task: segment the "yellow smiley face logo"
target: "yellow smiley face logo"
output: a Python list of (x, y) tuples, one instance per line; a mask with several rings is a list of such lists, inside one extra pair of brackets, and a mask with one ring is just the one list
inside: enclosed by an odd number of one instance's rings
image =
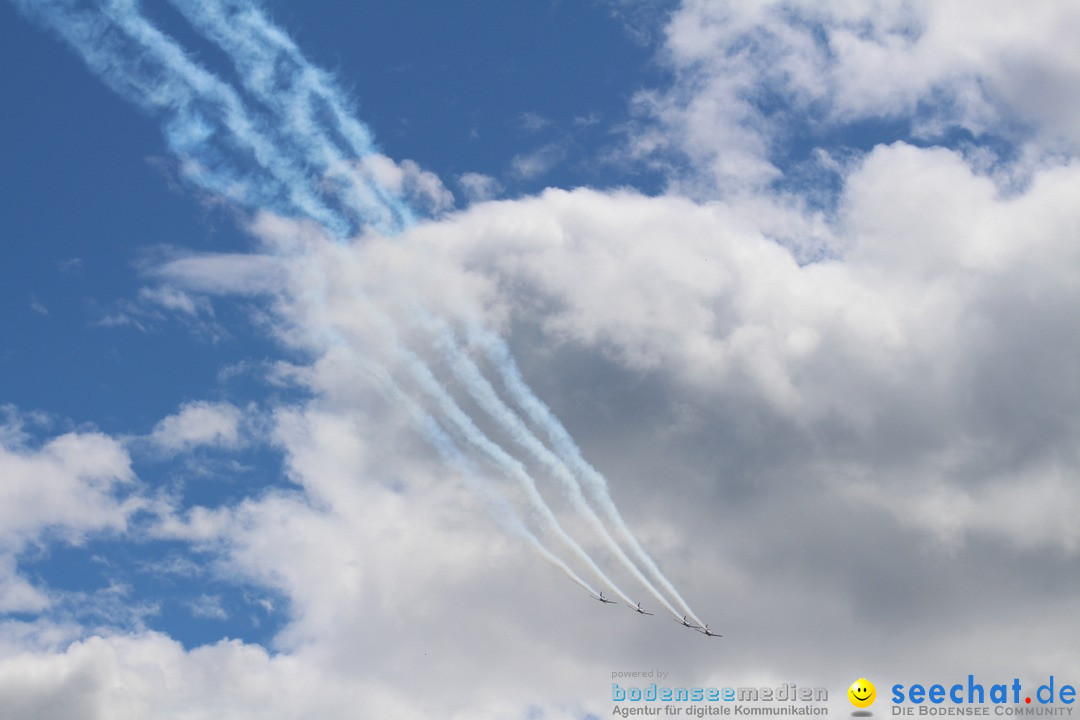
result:
[(856, 707), (861, 708), (869, 707), (876, 699), (876, 690), (874, 685), (864, 678), (860, 678), (849, 687), (848, 692), (849, 701)]

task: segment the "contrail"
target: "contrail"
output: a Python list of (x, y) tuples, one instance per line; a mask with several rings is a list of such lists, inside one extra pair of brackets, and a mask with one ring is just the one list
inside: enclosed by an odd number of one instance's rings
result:
[[(250, 210), (268, 209), (280, 215), (312, 219), (340, 240), (364, 226), (392, 235), (415, 222), (411, 208), (357, 164), (377, 151), (368, 128), (352, 116), (347, 100), (328, 74), (310, 64), (287, 34), (269, 22), (256, 5), (244, 0), (169, 0), (196, 30), (221, 47), (234, 65), (253, 107), (238, 91), (197, 63), (176, 43), (139, 13), (137, 0), (97, 0), (98, 13), (87, 9), (85, 0), (12, 0), (24, 13), (52, 29), (81, 55), (89, 68), (119, 94), (162, 120), (166, 141), (190, 183)], [(536, 437), (521, 418), (504, 403), (452, 334), (440, 344), (458, 381), (504, 430), (557, 478), (573, 504), (619, 559), (670, 612), (679, 615), (614, 540), (581, 492), (580, 481), (637, 558), (672, 597), (701, 623), (629, 532), (606, 491), (606, 480), (586, 462), (564, 428), (525, 384), (501, 338), (475, 327), (469, 339), (479, 338), (515, 403), (548, 437), (555, 454)], [(383, 367), (368, 366), (365, 373), (387, 394), (403, 405), (443, 459), (469, 477), (478, 470), (449, 436), (447, 428), (487, 461), (521, 485), (532, 507), (567, 548), (626, 602), (630, 602), (556, 520), (523, 464), (490, 439), (464, 412), (422, 359), (401, 343), (388, 320), (355, 288), (357, 295), (390, 332), (390, 348), (448, 424), (446, 429), (396, 385)], [(547, 550), (516, 515), (508, 528), (583, 587), (593, 592), (568, 566)], [(496, 518), (509, 517), (496, 501)]]
[(489, 359), (495, 366), (506, 389), (518, 406), (534, 424), (542, 428), (559, 455), (572, 466), (596, 502), (638, 559), (690, 617), (700, 625), (704, 624), (696, 615), (631, 533), (609, 494), (605, 478), (587, 462), (571, 436), (543, 401), (537, 398), (523, 378), (510, 352), (502, 338), (474, 323), (470, 323), (467, 330), (469, 340), (485, 351)]

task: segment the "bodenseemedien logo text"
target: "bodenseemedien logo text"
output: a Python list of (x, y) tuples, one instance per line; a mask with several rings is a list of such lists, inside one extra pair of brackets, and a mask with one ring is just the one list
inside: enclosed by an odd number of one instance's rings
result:
[(828, 690), (821, 687), (816, 688), (802, 687), (789, 683), (776, 687), (725, 687), (721, 688), (713, 687), (675, 687), (657, 686), (655, 682), (643, 688), (634, 686), (622, 687), (617, 683), (612, 683), (612, 700), (617, 702), (628, 701), (634, 702), (641, 701), (734, 702), (759, 702), (828, 701)]

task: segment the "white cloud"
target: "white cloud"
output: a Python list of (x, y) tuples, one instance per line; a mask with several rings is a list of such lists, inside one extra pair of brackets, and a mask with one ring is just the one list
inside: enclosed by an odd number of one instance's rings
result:
[(36, 588), (26, 579), (18, 575), (15, 559), (12, 554), (0, 554), (0, 612), (4, 613), (19, 612), (39, 612), (49, 607), (51, 601), (47, 593), (40, 589)]
[(677, 152), (699, 171), (683, 189), (704, 195), (764, 184), (779, 177), (771, 156), (798, 124), (810, 132), (860, 120), (913, 120), (917, 135), (938, 136), (950, 127), (961, 127), (975, 134), (998, 133), (1023, 144), (1031, 133), (1016, 134), (1021, 125), (1034, 130), (1034, 138), (1049, 150), (1064, 142), (1074, 151), (1080, 147), (1080, 100), (1068, 89), (1080, 82), (1080, 52), (1070, 40), (1080, 26), (1080, 11), (1069, 3), (1045, 3), (1034, 9), (1008, 2), (974, 3), (964, 0), (913, 3), (781, 2), (739, 3), (687, 0), (668, 23), (664, 53), (677, 79), (674, 87), (640, 93), (635, 102), (642, 116), (653, 119), (634, 136), (633, 151), (648, 157), (660, 149)]
[(252, 256), (229, 254), (207, 253), (186, 255), (172, 259), (154, 271), (165, 279), (173, 279), (189, 288), (206, 293), (220, 293), (224, 287), (231, 293), (256, 295), (271, 292), (280, 286), (287, 276), (287, 269), (282, 259), (268, 256)]
[(155, 427), (147, 439), (160, 450), (175, 453), (205, 445), (230, 448), (236, 448), (241, 442), (241, 423), (243, 419), (241, 410), (230, 403), (220, 402), (195, 401), (183, 405), (178, 413), (164, 418)]
[(411, 205), (431, 214), (437, 216), (455, 206), (453, 194), (445, 187), (437, 175), (420, 167), (414, 160), (404, 160), (399, 163), (384, 155), (374, 154), (361, 159), (359, 169), (381, 187), (394, 193), (402, 195), (410, 201)]
[(52, 438), (39, 447), (32, 446), (22, 429), (21, 418), (10, 411), (0, 434), (0, 544), (0, 611), (40, 611), (50, 604), (47, 591), (36, 588), (16, 573), (15, 556), (29, 544), (43, 539), (45, 535), (77, 543), (93, 532), (125, 530), (130, 515), (143, 505), (138, 497), (130, 492), (134, 477), (128, 455), (116, 440), (95, 432), (69, 433)]
[[(309, 228), (266, 217), (258, 226), (275, 252), (302, 237), (305, 254), (279, 298), (281, 338), (308, 348), (324, 347), (320, 361), (290, 373), (319, 397), (323, 410), (279, 414), (279, 434), (295, 477), (327, 516), (284, 497), (246, 509), (233, 559), (295, 600), (298, 620), (282, 637), (316, 643), (329, 632), (323, 596), (350, 597), (361, 587), (395, 588), (390, 594), (422, 593), (436, 571), (420, 562), (416, 578), (400, 567), (382, 574), (383, 560), (424, 555), (418, 547), (393, 551), (384, 537), (338, 543), (329, 538), (357, 527), (439, 527), (441, 514), (424, 511), (432, 488), (402, 496), (371, 489), (371, 478), (419, 478), (419, 469), (398, 470), (391, 458), (424, 457), (423, 451), (388, 450), (371, 476), (364, 469), (374, 426), (353, 416), (355, 407), (383, 407), (362, 373), (362, 357), (390, 358), (391, 340), (367, 303), (394, 320), (397, 334), (438, 366), (412, 307), (415, 301), (460, 321), (483, 310), (487, 323), (515, 330), (524, 365), (557, 366), (582, 353), (601, 353), (612, 379), (595, 379), (588, 392), (600, 396), (627, 377), (659, 377), (679, 425), (651, 438), (652, 454), (670, 456), (656, 446), (702, 432), (699, 414), (718, 411), (721, 431), (768, 449), (755, 473), (799, 473), (820, 502), (873, 508), (887, 528), (914, 528), (926, 542), (954, 552), (989, 535), (1020, 549), (1053, 547), (1074, 554), (1077, 540), (1064, 523), (1074, 499), (1070, 488), (1080, 395), (1071, 379), (1074, 344), (1075, 270), (1080, 264), (1070, 231), (1078, 219), (1068, 194), (1080, 179), (1076, 164), (1039, 170), (1026, 190), (1005, 196), (958, 153), (899, 144), (878, 149), (852, 168), (834, 221), (769, 198), (697, 204), (681, 198), (553, 189), (536, 198), (482, 204), (392, 240), (369, 239), (347, 248), (319, 238)], [(642, 537), (671, 566), (687, 536), (693, 510), (666, 503), (644, 513)], [(291, 568), (320, 567), (314, 558), (262, 565), (288, 552), (285, 538), (312, 537), (312, 549), (334, 545), (338, 587), (316, 594), (316, 579)], [(1015, 523), (1016, 495), (1028, 486), (1046, 488), (1038, 497), (1061, 497), (1060, 504), (1036, 503)], [(645, 469), (625, 466), (623, 492), (660, 500), (645, 478), (627, 480)], [(387, 407), (379, 443), (390, 445), (405, 418)], [(829, 248), (835, 259), (800, 264), (798, 243)], [(757, 522), (792, 509), (762, 497)], [(610, 440), (615, 456), (635, 457), (632, 439)], [(760, 588), (760, 581), (733, 567), (730, 576)], [(803, 522), (804, 538), (816, 538), (822, 528)], [(358, 547), (380, 547), (378, 556), (356, 555)], [(737, 478), (752, 469), (737, 463), (728, 471)], [(710, 480), (705, 493), (724, 491)]]
[(140, 288), (138, 296), (141, 301), (159, 306), (167, 310), (191, 316), (205, 315), (213, 317), (213, 311), (208, 300), (204, 297), (193, 297), (187, 293), (166, 285), (154, 288)]
[[(734, 168), (738, 192), (712, 202), (620, 192), (550, 190), (535, 198), (478, 204), (390, 239), (366, 236), (344, 247), (309, 225), (263, 215), (253, 226), (266, 255), (179, 257), (159, 271), (179, 288), (268, 295), (266, 327), (313, 362), (280, 366), (278, 378), (310, 392), (311, 402), (277, 410), (274, 436), (298, 491), (275, 491), (224, 509), (194, 508), (167, 518), (155, 532), (214, 550), (228, 572), (281, 592), (291, 613), (269, 662), (256, 647), (230, 646), (228, 653), (251, 659), (249, 683), (274, 677), (275, 661), (319, 677), (328, 709), (492, 717), (537, 699), (553, 716), (581, 697), (594, 712), (607, 689), (612, 655), (644, 663), (659, 652), (681, 678), (795, 677), (811, 668), (843, 670), (850, 655), (871, 642), (892, 643), (881, 676), (910, 666), (956, 668), (958, 648), (976, 648), (981, 668), (1021, 662), (1033, 672), (1064, 672), (1020, 634), (994, 637), (1008, 652), (992, 652), (984, 628), (1009, 626), (1018, 606), (1042, 609), (1024, 632), (1048, 639), (1073, 611), (1071, 586), (1033, 598), (1011, 586), (971, 607), (969, 587), (984, 574), (1052, 573), (1072, 564), (1080, 542), (1068, 522), (1080, 502), (1075, 475), (1080, 393), (1072, 364), (1078, 352), (1074, 189), (1080, 181), (1076, 163), (1033, 163), (1028, 183), (1008, 189), (968, 154), (896, 143), (836, 165), (842, 182), (835, 214), (815, 213), (797, 200), (756, 192), (771, 167)], [(443, 364), (417, 304), (458, 324), (477, 319), (506, 331), (525, 371), (610, 476), (617, 499), (643, 543), (708, 620), (755, 641), (730, 660), (627, 613), (596, 623), (569, 582), (498, 529), (479, 499), (419, 441), (406, 410), (373, 385), (370, 362), (380, 363), (411, 398), (433, 407), (396, 349), (408, 344), (458, 397), (466, 395)], [(181, 672), (197, 673), (218, 658), (206, 648), (175, 656)], [(480, 674), (491, 689), (490, 704), (478, 709), (459, 689)], [(358, 700), (335, 680), (378, 676), (377, 691)], [(748, 130), (749, 162), (765, 158), (768, 142)], [(313, 698), (296, 689), (290, 707), (312, 708)], [(897, 639), (897, 622), (915, 629)]]
[(519, 179), (532, 180), (544, 175), (550, 171), (565, 158), (565, 148), (557, 143), (550, 143), (529, 152), (516, 155), (511, 159), (510, 172)]
[[(376, 676), (356, 676), (353, 668), (335, 668), (315, 663), (310, 655), (270, 654), (263, 648), (231, 640), (186, 651), (175, 641), (156, 633), (140, 635), (93, 637), (74, 643), (61, 654), (25, 653), (0, 661), (0, 701), (12, 720), (48, 716), (90, 720), (105, 716), (119, 720), (187, 716), (195, 718), (226, 717), (242, 719), (272, 717), (287, 720), (317, 716), (345, 718), (379, 717), (394, 718), (438, 716), (453, 719), (522, 716), (523, 706), (484, 696), (464, 704), (440, 702), (426, 695), (427, 677), (423, 655), (415, 659), (410, 692), (389, 692)], [(581, 713), (549, 711), (543, 717), (558, 720), (580, 717)]]
[(465, 173), (458, 177), (458, 182), (470, 202), (479, 202), (494, 198), (503, 191), (503, 187), (496, 178), (479, 173)]
[[(118, 719), (171, 717), (196, 712), (192, 717), (226, 716), (240, 718), (267, 716), (286, 718), (309, 717), (312, 712), (344, 709), (346, 700), (357, 700), (360, 693), (318, 676), (288, 657), (270, 655), (260, 647), (225, 641), (187, 653), (174, 641), (156, 634), (123, 637), (94, 637), (75, 643), (59, 654), (26, 653), (0, 660), (0, 694), (9, 718), (53, 716), (81, 720), (107, 716)], [(298, 696), (307, 701), (302, 707), (295, 705)]]
[(21, 544), (47, 528), (55, 527), (76, 537), (84, 531), (106, 529), (123, 529), (133, 505), (117, 497), (117, 493), (134, 480), (128, 455), (117, 441), (102, 433), (69, 433), (52, 438), (38, 449), (22, 444), (12, 445), (5, 443), (0, 449), (0, 474), (6, 479), (0, 486), (0, 542), (8, 548)]
[[(1075, 347), (1070, 308), (1078, 301), (1073, 276), (1080, 261), (1069, 230), (1078, 220), (1068, 196), (1080, 179), (1076, 164), (1037, 171), (1026, 191), (1004, 196), (956, 152), (899, 145), (878, 148), (850, 172), (835, 222), (768, 198), (699, 204), (675, 197), (648, 198), (630, 193), (550, 190), (538, 198), (490, 203), (408, 231), (403, 241), (372, 238), (345, 249), (300, 226), (267, 217), (255, 227), (276, 248), (304, 236), (305, 263), (292, 263), (293, 275), (278, 297), (282, 340), (307, 348), (323, 347), (327, 337), (343, 336), (394, 371), (396, 342), (428, 343), (413, 308), (416, 302), (462, 321), (483, 308), (489, 325), (535, 330), (548, 348), (592, 348), (632, 372), (661, 373), (684, 392), (752, 406), (752, 413), (778, 414), (810, 436), (839, 432), (849, 436), (842, 475), (862, 484), (878, 459), (879, 447), (907, 444), (908, 462), (882, 483), (889, 494), (923, 473), (966, 493), (978, 455), (989, 444), (1020, 478), (1036, 470), (1067, 474), (1058, 443), (1076, 439), (1073, 423), (1054, 426), (1052, 418), (1072, 417), (1080, 399), (1070, 380)], [(324, 396), (355, 398), (364, 376), (343, 382), (340, 347), (300, 375)], [(836, 259), (804, 264), (798, 262), (800, 240), (836, 253)], [(973, 532), (994, 521), (975, 521), (972, 513), (958, 513), (959, 527)], [(899, 517), (928, 505), (892, 504)], [(808, 463), (840, 463), (840, 458), (813, 458)], [(1024, 538), (1001, 531), (1022, 545)], [(387, 335), (387, 318), (397, 330)]]
[(78, 274), (82, 272), (84, 263), (82, 259), (78, 257), (71, 257), (59, 261), (57, 265), (60, 271), (65, 274)]
[[(286, 453), (289, 475), (305, 492), (272, 492), (228, 510), (214, 511), (212, 538), (203, 529), (203, 547), (217, 546), (228, 573), (265, 584), (287, 597), (291, 621), (275, 640), (277, 661), (293, 667), (291, 683), (277, 690), (301, 714), (322, 706), (329, 715), (355, 717), (388, 711), (390, 716), (500, 717), (519, 713), (526, 702), (548, 705), (547, 717), (581, 717), (575, 699), (594, 685), (581, 675), (582, 660), (568, 660), (558, 648), (599, 632), (582, 616), (553, 631), (549, 639), (539, 644), (520, 623), (520, 611), (530, 606), (543, 615), (562, 614), (571, 619), (588, 599), (581, 593), (568, 591), (563, 579), (501, 533), (466, 487), (381, 411), (370, 415), (354, 395), (364, 384), (353, 366), (325, 361), (308, 376), (325, 394), (304, 410), (283, 410), (277, 419), (276, 441)], [(209, 647), (188, 653), (177, 673), (200, 672), (208, 660)], [(482, 701), (459, 691), (472, 678), (482, 677), (487, 691)], [(121, 669), (128, 683), (157, 682), (137, 665)], [(256, 683), (272, 676), (264, 666), (235, 667)], [(201, 525), (208, 512), (191, 513), (180, 522)], [(306, 686), (292, 681), (309, 673), (324, 684)], [(236, 713), (251, 711), (251, 698), (237, 698)], [(544, 678), (559, 677), (560, 689), (544, 688)], [(173, 524), (174, 537), (191, 537), (187, 528)], [(174, 691), (154, 684), (164, 702)], [(516, 657), (515, 663), (499, 665), (498, 658)], [(558, 702), (574, 709), (559, 710)]]
[(178, 319), (197, 335), (216, 341), (228, 335), (225, 329), (214, 320), (214, 310), (208, 298), (183, 291), (164, 283), (157, 287), (142, 287), (134, 300), (121, 299), (97, 321), (104, 327), (130, 327), (145, 333), (159, 331), (167, 319)]
[[(1038, 171), (1026, 192), (1005, 196), (954, 152), (901, 145), (877, 148), (849, 177), (836, 224), (823, 230), (820, 217), (780, 205), (731, 203), (694, 204), (680, 198), (553, 190), (536, 199), (480, 205), (438, 224), (417, 228), (390, 254), (376, 242), (364, 246), (362, 266), (372, 275), (406, 272), (414, 265), (469, 269), (440, 289), (425, 283), (401, 283), (445, 313), (469, 316), (464, 305), (449, 303), (441, 292), (467, 293), (475, 307), (486, 307), (490, 323), (536, 329), (547, 348), (595, 347), (620, 366), (639, 372), (661, 372), (686, 391), (765, 405), (813, 435), (839, 424), (854, 440), (869, 474), (878, 448), (898, 431), (911, 436), (910, 459), (895, 487), (906, 487), (910, 476), (930, 472), (935, 486), (954, 477), (960, 492), (976, 478), (967, 469), (988, 444), (1015, 466), (1015, 484), (1039, 467), (1051, 477), (1070, 472), (1059, 442), (1072, 442), (1080, 429), (1070, 420), (1080, 402), (1070, 364), (1077, 351), (1070, 308), (1079, 300), (1074, 279), (1080, 261), (1070, 229), (1079, 219), (1068, 194), (1080, 181), (1080, 169), (1074, 164)], [(772, 238), (779, 227), (792, 235), (819, 235), (840, 258), (805, 265)], [(960, 513), (958, 522), (969, 531), (992, 532), (992, 527), (1023, 545), (1027, 531), (1004, 530), (1007, 503), (988, 503), (981, 513)], [(942, 447), (951, 448), (948, 464), (934, 467)], [(1063, 548), (1075, 547), (1068, 532), (1059, 538)], [(900, 503), (896, 513), (916, 512)]]
[(199, 618), (208, 618), (218, 620), (224, 620), (228, 618), (228, 614), (222, 604), (222, 600), (219, 596), (203, 593), (187, 603), (192, 615)]
[(536, 133), (550, 125), (550, 120), (535, 112), (525, 112), (520, 115), (518, 119), (518, 123), (523, 130), (532, 133)]

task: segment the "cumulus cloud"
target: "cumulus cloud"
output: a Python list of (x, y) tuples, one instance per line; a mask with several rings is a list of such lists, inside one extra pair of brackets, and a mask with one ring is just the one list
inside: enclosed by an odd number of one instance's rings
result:
[(503, 190), (501, 183), (495, 178), (483, 173), (463, 173), (458, 179), (458, 183), (462, 188), (467, 199), (471, 202), (476, 202), (491, 199), (500, 194)]
[(162, 419), (153, 429), (148, 438), (149, 442), (161, 450), (173, 453), (184, 451), (203, 445), (230, 448), (236, 448), (241, 442), (241, 430), (242, 414), (240, 409), (229, 403), (219, 402), (196, 401), (183, 405), (178, 413)]
[[(517, 617), (523, 606), (552, 619), (589, 599), (580, 593), (568, 594), (560, 574), (535, 565), (535, 558), (501, 532), (460, 477), (455, 477), (386, 410), (358, 401), (370, 392), (352, 363), (326, 358), (302, 375), (321, 396), (304, 409), (283, 409), (275, 420), (275, 443), (285, 452), (288, 475), (304, 491), (274, 491), (231, 508), (189, 511), (161, 527), (162, 537), (196, 538), (204, 549), (214, 548), (228, 573), (270, 586), (288, 599), (290, 623), (276, 636), (277, 660), (324, 678), (330, 687), (353, 688), (345, 697), (322, 686), (290, 685), (282, 691), (302, 714), (325, 696), (329, 713), (351, 717), (382, 711), (404, 715), (493, 718), (521, 712), (523, 697), (547, 706), (547, 717), (581, 717), (579, 698), (592, 684), (581, 675), (582, 660), (568, 660), (558, 648), (578, 640), (577, 633), (602, 637), (584, 616), (555, 628), (553, 638), (539, 644)], [(460, 686), (480, 676), (488, 689), (482, 699), (461, 696)], [(553, 694), (540, 691), (535, 679), (554, 675), (563, 687)], [(183, 658), (192, 670), (203, 666), (205, 647)], [(258, 678), (266, 677), (266, 668), (237, 668)], [(242, 717), (253, 706), (237, 701), (236, 710)], [(466, 653), (460, 651), (479, 637), (485, 642)], [(129, 667), (123, 674), (143, 678), (139, 667)], [(498, 663), (512, 656), (514, 664)]]
[(26, 541), (46, 528), (55, 527), (75, 533), (98, 529), (123, 529), (132, 507), (114, 494), (134, 480), (128, 455), (117, 441), (103, 434), (91, 433), (67, 433), (51, 439), (40, 447), (6, 443), (0, 449), (0, 463), (5, 481), (0, 489), (3, 499), (0, 511), (1, 542), (10, 547)]
[[(11, 718), (26, 718), (53, 715), (79, 720), (100, 718), (103, 711), (116, 718), (201, 717), (261, 718), (270, 716), (287, 720), (311, 717), (312, 713), (328, 717), (356, 718), (374, 715), (391, 718), (437, 715), (455, 720), (476, 717), (520, 716), (526, 707), (490, 697), (475, 698), (465, 706), (432, 700), (424, 690), (423, 656), (415, 661), (420, 667), (410, 693), (389, 693), (376, 676), (356, 676), (352, 667), (339, 669), (313, 662), (312, 655), (272, 654), (261, 647), (230, 640), (187, 651), (177, 642), (161, 634), (149, 633), (140, 635), (94, 637), (71, 644), (64, 652), (55, 654), (26, 653), (0, 660), (0, 698)], [(554, 708), (543, 715), (558, 720), (582, 717), (580, 708)]]
[[(306, 716), (316, 707), (332, 713), (346, 707), (346, 701), (357, 699), (359, 692), (306, 671), (289, 658), (271, 656), (261, 647), (226, 641), (187, 653), (179, 643), (159, 634), (128, 636), (93, 637), (72, 644), (61, 654), (25, 653), (0, 660), (0, 695), (11, 718), (51, 716), (89, 720), (102, 717), (102, 712), (117, 718), (166, 717), (195, 711), (200, 718), (221, 715), (241, 718), (271, 715), (285, 718)], [(303, 707), (296, 707), (296, 697), (307, 696)], [(160, 680), (170, 678), (167, 685)]]
[(131, 491), (134, 480), (129, 456), (117, 440), (96, 432), (73, 432), (57, 436), (40, 445), (34, 445), (22, 430), (22, 419), (17, 412), (10, 411), (0, 435), (0, 557), (0, 611), (40, 611), (49, 605), (48, 593), (34, 587), (16, 572), (16, 555), (28, 545), (47, 535), (74, 543), (81, 542), (89, 533), (124, 530), (131, 515), (143, 505)]
[(741, 3), (688, 0), (673, 15), (666, 29), (665, 57), (677, 80), (672, 87), (640, 92), (634, 103), (642, 117), (650, 119), (633, 137), (633, 151), (644, 156), (673, 151), (697, 170), (692, 176), (680, 172), (684, 190), (699, 193), (759, 186), (781, 177), (777, 164), (797, 133), (822, 143), (829, 132), (861, 121), (909, 123), (914, 135), (937, 140), (958, 127), (972, 134), (1004, 136), (1017, 143), (1036, 141), (1049, 151), (1063, 143), (1074, 153), (1080, 145), (1080, 110), (1074, 93), (1063, 90), (1080, 80), (1080, 55), (1068, 39), (1080, 24), (1080, 12), (1070, 4), (1044, 4), (1034, 12), (1007, 2), (975, 4), (962, 0), (928, 3), (763, 2)]
[[(735, 206), (718, 202), (698, 206), (684, 199), (557, 191), (527, 201), (482, 205), (439, 225), (417, 229), (406, 245), (427, 257), (442, 252), (441, 267), (466, 268), (493, 323), (507, 317), (536, 330), (549, 346), (595, 347), (619, 365), (640, 372), (660, 371), (691, 391), (754, 397), (813, 434), (838, 424), (858, 441), (869, 467), (876, 447), (909, 439), (912, 464), (950, 447), (955, 465), (974, 463), (985, 448), (993, 447), (1000, 462), (1044, 462), (1064, 447), (1041, 439), (1075, 437), (1074, 423), (1060, 424), (1080, 401), (1070, 367), (1076, 350), (1069, 309), (1078, 299), (1071, 279), (1080, 261), (1068, 230), (1079, 218), (1065, 197), (1080, 179), (1075, 164), (1039, 172), (1027, 193), (1003, 198), (989, 179), (976, 175), (957, 153), (898, 144), (873, 151), (849, 179), (830, 238), (845, 256), (804, 265)], [(814, 232), (816, 217), (804, 218), (807, 233)], [(1068, 459), (1058, 458), (1058, 471), (1067, 472)]]
[(359, 161), (359, 168), (361, 172), (371, 178), (378, 186), (409, 199), (414, 206), (432, 215), (439, 215), (454, 206), (454, 196), (443, 184), (437, 175), (420, 167), (414, 160), (404, 160), (399, 163), (384, 155), (372, 154)]

